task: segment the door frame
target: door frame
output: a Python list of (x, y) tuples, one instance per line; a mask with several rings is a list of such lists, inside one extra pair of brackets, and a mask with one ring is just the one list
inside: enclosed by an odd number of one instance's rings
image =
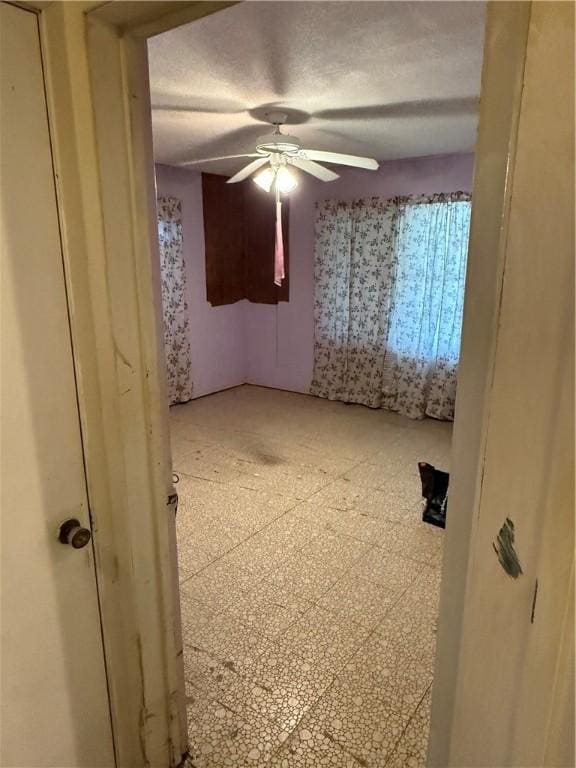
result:
[(230, 2), (78, 2), (26, 3), (38, 12), (70, 314), (106, 664), (117, 766), (177, 766), (188, 748), (173, 505), (163, 340), (146, 37), (217, 11)]
[[(232, 2), (81, 2), (22, 2), (39, 13), (78, 389), (115, 745), (118, 766), (176, 767), (187, 749), (186, 720), (173, 509), (166, 501), (172, 492), (165, 372), (162, 360), (162, 320), (146, 38), (236, 4)], [(431, 764), (441, 765), (449, 750), (457, 664), (469, 555), (473, 547), (498, 322), (506, 230), (530, 6), (530, 2), (489, 2), (483, 78), (459, 391), (454, 432), (461, 449), (454, 452), (451, 509), (462, 523), (447, 530), (430, 752)], [(506, 62), (505, 77), (497, 67)]]

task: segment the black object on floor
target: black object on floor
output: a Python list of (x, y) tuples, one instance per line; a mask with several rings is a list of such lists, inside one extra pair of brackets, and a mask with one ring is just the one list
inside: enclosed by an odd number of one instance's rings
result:
[(445, 528), (447, 501), (447, 495), (449, 480), (449, 474), (437, 469), (433, 465), (423, 462), (419, 462), (418, 465), (422, 486), (422, 495), (424, 502), (423, 521), (441, 528)]

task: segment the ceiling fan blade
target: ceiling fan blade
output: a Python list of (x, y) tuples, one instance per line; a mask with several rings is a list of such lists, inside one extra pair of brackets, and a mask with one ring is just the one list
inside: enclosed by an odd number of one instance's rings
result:
[(241, 158), (260, 157), (262, 156), (256, 153), (250, 154), (242, 154), (205, 158), (199, 159), (178, 163), (178, 166), (181, 167), (209, 162), (232, 159)]
[(478, 108), (478, 98), (474, 96), (439, 99), (426, 99), (403, 102), (324, 110), (314, 113), (314, 117), (324, 120), (344, 121), (351, 120), (361, 121), (377, 119), (414, 118), (433, 118), (470, 116), (476, 115)]
[(217, 98), (214, 97), (207, 99), (189, 94), (185, 97), (178, 98), (168, 92), (164, 91), (160, 88), (153, 88), (151, 95), (151, 105), (152, 111), (172, 112), (176, 113), (185, 112), (192, 114), (211, 114), (234, 115), (246, 113), (246, 104), (236, 100)]
[(339, 178), (338, 174), (307, 158), (294, 157), (289, 159), (289, 163), (323, 181), (328, 182)]
[(254, 160), (233, 176), (227, 180), (227, 183), (236, 183), (242, 181), (251, 175), (261, 167), (269, 162), (269, 156), (265, 157), (259, 156), (258, 159)]
[(377, 170), (379, 166), (377, 161), (370, 158), (319, 150), (315, 150), (303, 149), (302, 152), (306, 158), (323, 162), (327, 162), (372, 170)]

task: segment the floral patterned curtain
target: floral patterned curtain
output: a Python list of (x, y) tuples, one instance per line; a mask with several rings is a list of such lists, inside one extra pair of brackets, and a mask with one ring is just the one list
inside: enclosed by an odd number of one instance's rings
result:
[(191, 359), (188, 310), (186, 299), (186, 276), (183, 249), (181, 206), (180, 200), (170, 197), (158, 197), (157, 207), (163, 311), (164, 323), (164, 334), (169, 404), (186, 402), (191, 399), (193, 388), (191, 373)]
[(463, 297), (470, 215), (470, 196), (464, 193), (426, 197), (378, 199), (348, 203), (327, 201), (318, 206), (316, 225), (315, 267), (315, 362), (311, 392), (319, 396), (391, 409), (413, 418), (428, 416), (443, 419), (453, 419), (462, 318)]

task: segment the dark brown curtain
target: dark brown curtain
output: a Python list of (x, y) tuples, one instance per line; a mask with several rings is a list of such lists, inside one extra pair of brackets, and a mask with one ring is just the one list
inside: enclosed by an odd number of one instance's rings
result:
[(250, 179), (234, 185), (228, 185), (224, 176), (203, 173), (202, 178), (207, 300), (214, 306), (229, 304), (245, 298), (256, 303), (272, 304), (289, 300), (289, 213), (287, 199), (282, 202), (286, 277), (281, 287), (274, 286), (275, 205), (273, 196), (258, 188)]
[(202, 174), (203, 211), (204, 227), (207, 300), (213, 305), (230, 304), (245, 298), (243, 257), (244, 245), (244, 198), (234, 187), (239, 185), (227, 185), (225, 177), (212, 174)]

